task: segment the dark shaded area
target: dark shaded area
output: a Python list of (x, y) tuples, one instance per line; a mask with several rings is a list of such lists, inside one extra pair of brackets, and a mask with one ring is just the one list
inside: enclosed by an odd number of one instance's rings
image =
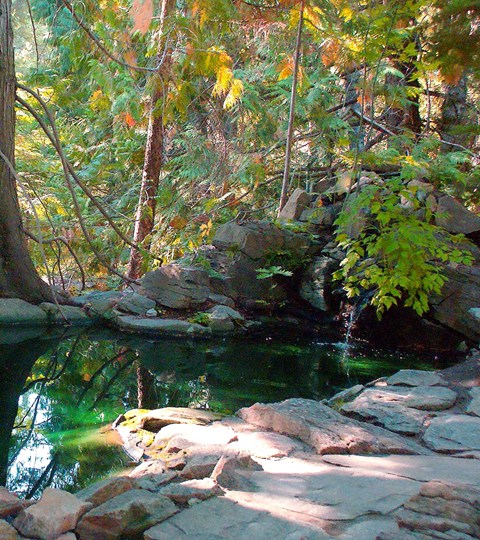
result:
[(24, 389), (25, 383), (31, 372), (33, 366), (37, 359), (49, 349), (49, 341), (34, 339), (12, 344), (0, 344), (0, 409), (2, 413), (0, 417), (0, 485), (6, 485), (11, 432), (14, 426), (18, 408), (18, 401)]

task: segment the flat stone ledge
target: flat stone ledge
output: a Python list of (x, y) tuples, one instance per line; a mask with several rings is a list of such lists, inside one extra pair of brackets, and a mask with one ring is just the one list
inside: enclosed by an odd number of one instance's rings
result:
[(6, 325), (29, 326), (49, 326), (47, 315), (44, 310), (37, 306), (20, 299), (4, 299), (0, 298), (0, 326)]
[(118, 316), (110, 322), (121, 330), (126, 332), (156, 335), (183, 336), (202, 336), (211, 334), (209, 329), (201, 325), (178, 319), (165, 319), (130, 316)]

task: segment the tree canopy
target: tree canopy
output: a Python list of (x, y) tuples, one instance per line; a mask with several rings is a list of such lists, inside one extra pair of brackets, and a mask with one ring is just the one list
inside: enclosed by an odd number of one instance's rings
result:
[[(340, 217), (338, 240), (349, 253), (342, 274), (352, 295), (362, 287), (380, 290), (384, 273), (364, 276), (364, 260), (390, 246), (366, 246), (378, 237), (397, 248), (399, 231), (407, 242), (421, 237), (419, 262), (422, 294), (443, 284), (430, 269), (432, 259), (469, 262), (464, 253), (438, 240), (437, 231), (392, 213), (409, 180), (424, 179), (476, 210), (479, 201), (478, 124), (480, 9), (477, 1), (463, 0), (446, 3), (421, 0), (175, 0), (14, 0), (12, 17), (17, 43), (16, 171), (25, 188), (20, 194), (20, 204), (34, 262), (42, 275), (52, 275), (66, 288), (77, 289), (89, 281), (115, 287), (125, 275), (133, 282), (145, 271), (190, 252), (208, 241), (218, 224), (229, 220), (276, 216), (283, 178), (287, 193), (297, 186), (314, 192), (322, 181), (344, 181), (348, 194), (364, 173), (380, 180), (355, 202), (389, 218), (380, 221), (380, 236), (365, 230), (365, 241), (342, 237), (351, 212)], [(381, 268), (397, 274), (397, 283), (377, 299), (386, 309), (413, 286), (404, 281), (413, 268), (400, 252)], [(419, 313), (424, 311), (425, 297), (415, 293), (407, 297)]]

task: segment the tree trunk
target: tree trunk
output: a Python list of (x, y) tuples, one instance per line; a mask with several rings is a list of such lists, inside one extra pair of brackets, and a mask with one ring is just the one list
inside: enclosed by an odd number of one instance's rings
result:
[[(158, 74), (160, 79), (154, 92), (151, 101), (144, 162), (139, 199), (136, 211), (133, 241), (136, 245), (141, 246), (148, 252), (151, 244), (150, 236), (154, 228), (156, 205), (156, 198), (163, 161), (165, 133), (164, 126), (164, 119), (162, 110), (167, 92), (168, 80), (170, 76), (172, 51), (165, 36), (165, 19), (176, 3), (172, 0), (162, 0), (159, 32), (160, 38), (158, 60), (163, 59)], [(134, 280), (138, 279), (144, 272), (144, 255), (138, 248), (131, 248), (127, 277)]]
[(13, 36), (11, 21), (11, 0), (0, 0), (0, 159), (0, 297), (17, 297), (33, 302), (39, 302), (52, 299), (52, 293), (49, 288), (39, 277), (29, 256), (23, 231), (14, 175), (10, 167), (14, 165), (15, 131), (15, 78)]
[(442, 140), (445, 141), (442, 145), (442, 152), (451, 152), (460, 150), (459, 146), (469, 147), (474, 137), (465, 131), (465, 127), (469, 124), (468, 106), (467, 99), (468, 94), (467, 77), (465, 73), (460, 79), (457, 84), (447, 86), (445, 92), (445, 98), (442, 106), (439, 130)]

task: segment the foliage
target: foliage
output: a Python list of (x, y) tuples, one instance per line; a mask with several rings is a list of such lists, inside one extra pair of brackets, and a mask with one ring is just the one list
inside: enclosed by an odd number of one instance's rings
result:
[[(52, 0), (31, 0), (38, 50), (37, 56), (27, 9), (17, 0), (15, 7), (19, 81), (37, 89), (53, 111), (65, 153), (79, 176), (124, 235), (131, 237), (143, 165), (150, 98), (161, 83), (166, 93), (156, 112), (164, 120), (165, 146), (154, 227), (146, 242), (151, 252), (145, 255), (145, 266), (153, 267), (191, 253), (211, 239), (218, 224), (229, 220), (274, 217), (282, 177), (299, 3), (294, 1), (250, 3), (227, 0), (185, 0), (171, 4), (164, 28), (160, 28), (159, 3), (115, 0), (77, 2), (72, 5), (90, 37), (62, 4)], [(367, 234), (373, 234), (370, 250), (381, 252), (379, 225), (393, 238), (393, 228), (404, 240), (381, 271), (407, 273), (393, 261), (406, 259), (413, 239), (420, 241), (419, 279), (426, 291), (436, 291), (443, 277), (435, 260), (456, 258), (446, 247), (451, 239), (440, 240), (429, 220), (418, 220), (415, 212), (405, 213), (393, 208), (403, 189), (391, 183), (392, 178), (412, 179), (423, 178), (475, 209), (480, 200), (478, 157), (478, 4), (467, 0), (445, 3), (422, 0), (363, 2), (307, 0), (295, 118), (291, 186), (316, 191), (319, 181), (333, 180), (345, 173), (354, 181), (367, 171), (377, 171), (392, 189), (389, 194), (377, 186), (377, 192), (388, 202), (372, 215), (372, 201), (364, 201), (373, 225), (365, 231), (359, 247), (366, 251)], [(33, 233), (39, 228), (45, 238), (64, 237), (78, 260), (59, 242), (44, 244), (48, 265), (66, 288), (79, 289), (81, 264), (93, 284), (114, 285), (118, 283), (91, 252), (99, 249), (112, 268), (124, 272), (130, 251), (92, 201), (75, 186), (79, 210), (75, 210), (61, 163), (31, 114), (19, 105), (17, 133), (17, 167), (37, 211), (22, 197), (26, 226)], [(162, 43), (172, 48), (168, 77), (163, 80), (156, 67), (163, 54)], [(412, 286), (395, 284), (384, 309)], [(274, 259), (265, 266), (294, 271), (294, 265)], [(45, 119), (33, 97), (19, 91), (19, 95)], [(37, 266), (43, 267), (42, 253), (32, 244), (32, 252)], [(426, 307), (416, 292), (413, 301), (418, 312)], [(92, 237), (92, 246), (85, 241), (79, 219)], [(376, 277), (378, 287), (385, 274)], [(369, 196), (370, 187), (358, 200)], [(349, 251), (358, 240), (350, 240)], [(421, 273), (430, 268), (432, 276)], [(351, 265), (350, 279), (356, 271)]]
[[(357, 296), (366, 291), (373, 291), (371, 303), (380, 317), (387, 308), (400, 303), (413, 308), (420, 316), (429, 310), (429, 297), (439, 294), (446, 279), (443, 269), (445, 265), (453, 263), (470, 264), (473, 260), (471, 253), (462, 246), (466, 239), (461, 235), (450, 235), (432, 223), (434, 215), (427, 202), (417, 198), (416, 188), (409, 188), (399, 179), (386, 184), (368, 185), (348, 200), (348, 211), (343, 212), (336, 222), (338, 229), (337, 243), (347, 252), (335, 277), (344, 281), (344, 286), (349, 297)], [(359, 226), (358, 232), (351, 230)]]

